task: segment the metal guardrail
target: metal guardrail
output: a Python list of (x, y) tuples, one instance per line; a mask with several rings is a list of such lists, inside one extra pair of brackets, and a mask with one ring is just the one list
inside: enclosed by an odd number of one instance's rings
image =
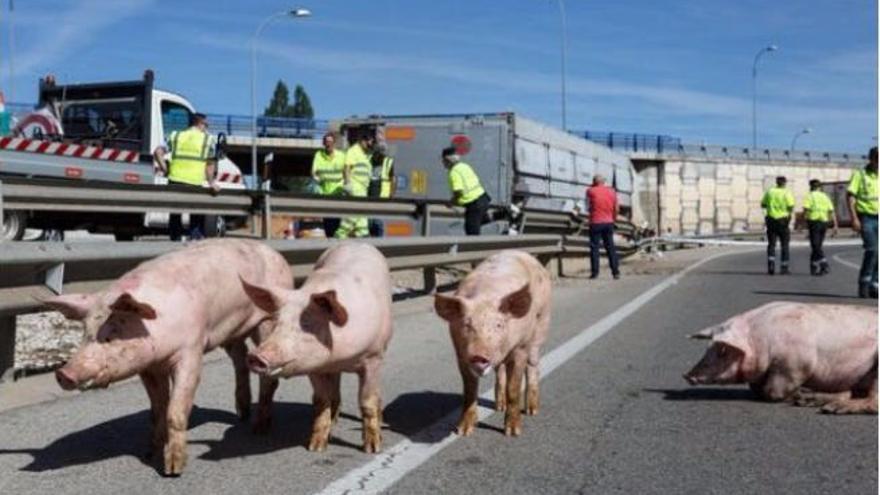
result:
[[(90, 292), (102, 289), (122, 275), (144, 261), (184, 247), (182, 243), (162, 242), (132, 242), (128, 243), (7, 243), (0, 252), (0, 265), (3, 275), (0, 279), (0, 378), (10, 373), (14, 363), (16, 316), (44, 309), (41, 299), (60, 293)], [(520, 249), (535, 255), (547, 263), (566, 255), (563, 236), (554, 235), (521, 236), (444, 237), (383, 239), (364, 239), (375, 246), (387, 257), (391, 270), (424, 269), (426, 291), (432, 291), (436, 284), (434, 268), (438, 266), (478, 262), (501, 249)], [(307, 240), (279, 241), (268, 241), (268, 244), (282, 254), (291, 266), (296, 279), (305, 277), (323, 251), (339, 241), (329, 240)], [(561, 271), (561, 261), (557, 268)]]

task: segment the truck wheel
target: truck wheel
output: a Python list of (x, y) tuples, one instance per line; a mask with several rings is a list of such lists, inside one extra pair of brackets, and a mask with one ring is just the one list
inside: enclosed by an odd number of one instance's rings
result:
[(21, 240), (25, 232), (26, 226), (26, 217), (25, 212), (19, 211), (3, 211), (3, 220), (2, 231), (0, 231), (0, 241), (17, 241)]
[(226, 232), (226, 226), (224, 218), (218, 215), (206, 215), (204, 222), (205, 237), (209, 238), (220, 237), (224, 237)]

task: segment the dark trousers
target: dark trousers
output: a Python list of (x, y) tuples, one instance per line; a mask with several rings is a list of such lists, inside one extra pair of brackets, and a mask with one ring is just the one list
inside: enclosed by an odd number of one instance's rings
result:
[(590, 224), (590, 249), (591, 275), (598, 275), (599, 271), (600, 249), (600, 239), (607, 254), (611, 270), (613, 275), (619, 275), (618, 259), (614, 242), (614, 223), (607, 223), (603, 224)]
[(810, 258), (811, 266), (811, 273), (815, 273), (827, 266), (827, 261), (824, 254), (823, 245), (826, 236), (827, 228), (827, 223), (820, 221), (807, 221), (811, 252)]
[(384, 221), (377, 219), (369, 219), (369, 224), (368, 222), (369, 228), (370, 236), (379, 238), (384, 236)]
[(878, 282), (878, 215), (873, 215), (859, 214), (859, 218), (862, 226), (861, 233), (864, 251), (863, 255), (863, 259), (859, 274), (859, 281), (860, 285), (870, 285), (876, 290)]
[(329, 239), (334, 237), (336, 230), (339, 228), (341, 221), (339, 218), (323, 218), (323, 228), (325, 233), (325, 237)]
[[(191, 240), (203, 239), (205, 236), (204, 231), (205, 215), (199, 215), (189, 214), (189, 228), (186, 232)], [(182, 214), (171, 214), (169, 218), (169, 228), (171, 241), (179, 241), (184, 233), (184, 229), (182, 223)]]
[(465, 234), (469, 236), (477, 236), (481, 234), (481, 227), (487, 214), (488, 209), (491, 201), (488, 195), (484, 194), (483, 195), (465, 206)]
[(768, 244), (767, 249), (767, 254), (768, 262), (775, 262), (776, 243), (778, 238), (781, 245), (781, 267), (787, 268), (789, 263), (789, 254), (790, 232), (789, 226), (790, 218), (774, 219), (767, 216), (765, 219), (767, 231)]

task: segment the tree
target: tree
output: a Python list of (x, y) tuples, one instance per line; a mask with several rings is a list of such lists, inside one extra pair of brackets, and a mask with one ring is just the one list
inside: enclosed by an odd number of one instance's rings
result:
[(268, 107), (264, 110), (264, 116), (269, 117), (289, 117), (310, 119), (314, 118), (314, 111), (310, 99), (302, 85), (296, 85), (294, 93), (294, 103), (290, 106), (289, 99), (289, 90), (286, 84), (280, 79), (276, 85), (273, 95)]
[(289, 90), (285, 83), (281, 80), (279, 80), (276, 85), (273, 95), (268, 107), (264, 111), (264, 116), (271, 117), (281, 117), (286, 116), (289, 108)]
[(314, 116), (314, 111), (310, 99), (302, 85), (298, 84), (295, 88), (294, 95), (294, 103), (292, 107), (290, 107), (290, 115), (288, 116), (299, 118), (312, 119)]

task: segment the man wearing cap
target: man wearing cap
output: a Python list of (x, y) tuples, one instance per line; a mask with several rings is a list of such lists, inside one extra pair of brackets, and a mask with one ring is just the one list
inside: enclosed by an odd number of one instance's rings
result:
[(823, 251), (823, 245), (826, 234), (828, 222), (833, 221), (833, 237), (838, 234), (838, 224), (833, 204), (829, 196), (820, 189), (821, 183), (817, 178), (809, 181), (810, 189), (804, 203), (804, 216), (807, 222), (811, 249), (810, 266), (810, 274), (815, 275), (824, 275), (830, 272), (829, 265)]
[[(190, 118), (190, 127), (182, 131), (174, 131), (169, 135), (166, 143), (158, 147), (154, 152), (154, 160), (159, 172), (167, 176), (169, 183), (200, 187), (206, 181), (214, 194), (220, 189), (215, 179), (216, 165), (216, 139), (207, 132), (208, 126), (206, 115), (194, 112)], [(204, 227), (205, 215), (190, 215), (188, 236), (192, 240), (204, 238)], [(171, 214), (169, 218), (169, 227), (171, 240), (176, 241), (181, 240), (183, 232), (181, 214)], [(170, 161), (166, 161), (166, 157), (170, 150)]]
[(781, 253), (780, 274), (789, 274), (789, 248), (791, 215), (795, 205), (794, 197), (791, 191), (786, 188), (787, 179), (783, 176), (777, 176), (776, 181), (776, 186), (769, 189), (764, 195), (761, 202), (761, 206), (765, 211), (765, 220), (767, 231), (768, 244), (767, 251), (768, 275), (775, 275), (775, 259), (776, 241), (779, 240), (781, 245)]
[(872, 147), (869, 152), (869, 162), (862, 170), (858, 170), (853, 173), (847, 190), (849, 210), (851, 214), (853, 230), (861, 233), (864, 251), (863, 258), (859, 274), (858, 289), (858, 295), (862, 298), (872, 297), (876, 298), (878, 294), (878, 180), (877, 176), (878, 164), (878, 147)]
[(451, 201), (453, 205), (465, 207), (465, 235), (481, 235), (481, 226), (486, 216), (491, 200), (481, 184), (479, 178), (470, 165), (462, 161), (454, 147), (447, 147), (442, 150), (441, 158), (444, 166), (448, 171), (448, 183), (452, 194)]

